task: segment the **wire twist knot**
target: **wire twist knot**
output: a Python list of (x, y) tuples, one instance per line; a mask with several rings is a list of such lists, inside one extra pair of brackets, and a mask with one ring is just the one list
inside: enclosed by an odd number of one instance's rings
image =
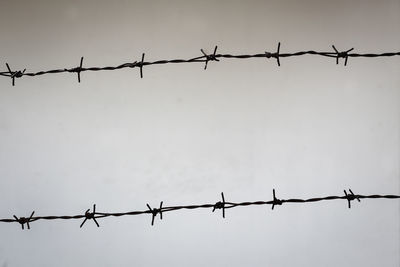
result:
[(138, 66), (138, 62), (136, 61), (135, 61), (131, 63), (128, 63), (128, 67), (131, 68), (137, 67)]

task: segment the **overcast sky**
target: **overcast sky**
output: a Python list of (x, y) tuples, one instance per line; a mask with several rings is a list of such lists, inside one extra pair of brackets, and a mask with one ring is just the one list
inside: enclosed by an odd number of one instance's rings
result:
[[(118, 71), (82, 73), (82, 82), (78, 84), (76, 74), (57, 74), (17, 79), (13, 88), (9, 78), (0, 78), (0, 217), (27, 216), (34, 210), (36, 216), (81, 214), (95, 203), (99, 212), (117, 212), (146, 209), (146, 203), (156, 207), (161, 200), (167, 205), (214, 203), (219, 200), (223, 190), (228, 201), (271, 200), (273, 187), (281, 198), (303, 198), (343, 194), (343, 189), (351, 188), (355, 194), (400, 194), (400, 58), (350, 58), (346, 67), (329, 58), (305, 56), (282, 59), (280, 68), (274, 60), (259, 59), (211, 61), (206, 72), (203, 64), (145, 66), (142, 80), (137, 68)], [(13, 69), (34, 71), (78, 66), (81, 55), (85, 57), (84, 66), (106, 66), (139, 60), (143, 51), (148, 61), (201, 56), (200, 47), (211, 53), (217, 44), (220, 53), (247, 54), (275, 51), (280, 40), (282, 53), (306, 50), (330, 51), (333, 43), (340, 51), (354, 47), (357, 53), (374, 53), (400, 51), (400, 1), (390, 1), (203, 1), (0, 1), (0, 70), (5, 71), (7, 61)], [(80, 230), (81, 220), (31, 222), (31, 230), (22, 230), (19, 224), (0, 223), (0, 266), (340, 266), (400, 266), (400, 204), (398, 200), (363, 200), (348, 210), (346, 200), (305, 204), (286, 204), (271, 211), (270, 206), (227, 209), (226, 219), (208, 209), (167, 213), (151, 227), (151, 215), (99, 219), (100, 229), (91, 220)]]

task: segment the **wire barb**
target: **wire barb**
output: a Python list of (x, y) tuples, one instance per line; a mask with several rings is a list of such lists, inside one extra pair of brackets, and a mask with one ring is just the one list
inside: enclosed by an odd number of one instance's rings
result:
[(90, 209), (87, 209), (84, 215), (85, 218), (83, 222), (81, 223), (80, 227), (81, 229), (83, 225), (84, 225), (87, 220), (89, 220), (93, 219), (93, 220), (97, 226), (98, 228), (99, 226), (99, 225), (97, 221), (95, 216), (96, 214), (96, 204), (94, 204), (93, 207), (93, 212), (90, 212)]
[(278, 66), (280, 66), (280, 45), (281, 45), (279, 41), (278, 43), (277, 52), (273, 53), (269, 52), (265, 52), (265, 55), (268, 59), (272, 57), (275, 58), (276, 58)]
[(360, 199), (358, 195), (354, 195), (354, 194), (350, 188), (349, 191), (350, 193), (349, 194), (345, 191), (347, 190), (344, 190), (345, 196), (346, 200), (347, 199), (348, 203), (348, 207), (350, 210), (351, 206), (351, 201), (355, 200), (355, 199), (359, 200), (357, 201), (360, 202)]
[(217, 50), (217, 48), (219, 47), (215, 46), (213, 54), (206, 54), (203, 49), (200, 49), (200, 50), (203, 54), (205, 58), (205, 63), (204, 70), (206, 70), (208, 65), (208, 62), (211, 61), (219, 61), (219, 59), (218, 59), (216, 54)]
[(272, 206), (272, 210), (274, 209), (275, 205), (282, 205), (283, 201), (277, 198), (276, 197), (275, 193), (275, 189), (273, 189), (273, 197)]
[[(15, 78), (21, 78), (24, 74), (26, 70), (25, 68), (23, 71), (12, 71), (8, 63), (6, 63), (6, 66), (8, 70), (8, 73), (9, 75), (6, 76), (11, 77), (12, 81), (12, 86), (15, 86)], [(7, 73), (7, 72), (3, 72), (6, 73)]]
[(339, 58), (343, 58), (345, 59), (344, 66), (347, 66), (348, 57), (349, 57), (348, 53), (353, 50), (355, 49), (353, 48), (352, 48), (346, 51), (339, 52), (333, 44), (332, 47), (335, 51), (336, 55), (336, 64), (340, 63), (339, 62)]
[(225, 201), (224, 194), (225, 193), (221, 192), (222, 201), (219, 201), (214, 204), (212, 212), (213, 212), (217, 209), (222, 209), (222, 213), (224, 219), (225, 217), (225, 206), (226, 202)]
[(140, 61), (140, 63), (136, 63), (136, 65), (140, 67), (140, 77), (143, 78), (143, 69), (144, 61), (145, 53), (142, 53), (141, 63)]
[(32, 220), (33, 214), (34, 216), (35, 211), (33, 211), (30, 216), (29, 218), (23, 217), (19, 217), (19, 218), (15, 215), (12, 216), (15, 218), (15, 221), (21, 224), (22, 230), (24, 230), (24, 225), (26, 224), (28, 229), (30, 229), (29, 221), (30, 223)]
[(78, 67), (70, 69), (71, 70), (66, 69), (64, 70), (71, 72), (76, 72), (77, 74), (78, 79), (78, 83), (82, 82), (81, 81), (81, 75), (80, 75), (83, 70), (83, 63), (84, 57), (81, 57), (80, 61), (80, 65)]
[(159, 209), (154, 208), (154, 209), (148, 204), (146, 204), (148, 208), (150, 213), (152, 214), (152, 219), (151, 224), (153, 227), (154, 223), (154, 220), (158, 213), (160, 214), (160, 220), (162, 220), (163, 219), (162, 210), (163, 201), (161, 201), (160, 204)]

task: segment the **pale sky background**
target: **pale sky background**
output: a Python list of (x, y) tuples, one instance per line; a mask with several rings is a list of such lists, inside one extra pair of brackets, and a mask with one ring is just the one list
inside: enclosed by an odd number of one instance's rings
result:
[[(400, 194), (400, 58), (349, 59), (348, 66), (336, 65), (334, 59), (311, 56), (281, 59), (281, 68), (273, 60), (257, 59), (211, 61), (206, 72), (201, 64), (148, 66), (144, 68), (144, 79), (140, 79), (138, 69), (104, 72), (82, 72), (82, 82), (78, 85), (76, 73), (17, 78), (15, 88), (7, 77), (0, 79), (0, 217), (27, 216), (35, 209), (37, 216), (80, 214), (96, 202), (98, 211), (113, 212), (145, 209), (146, 202), (155, 207), (162, 199), (165, 205), (215, 203), (223, 190), (228, 201), (270, 200), (273, 187), (281, 198), (303, 198), (343, 194), (343, 189), (352, 188), (355, 194)], [(200, 47), (209, 52), (218, 44), (220, 53), (258, 53), (275, 50), (279, 40), (282, 52), (306, 50), (330, 51), (333, 43), (340, 51), (355, 47), (355, 53), (400, 51), (400, 1), (126, 1), (1, 1), (0, 5), (0, 63), (4, 72), (6, 61), (15, 69), (34, 71), (78, 66), (81, 55), (85, 57), (84, 66), (107, 66), (138, 60), (144, 51), (148, 60), (196, 57), (200, 55)], [(349, 209), (345, 200), (308, 204), (286, 204), (271, 211), (269, 206), (227, 209), (226, 219), (210, 210), (179, 211), (167, 214), (152, 227), (150, 215), (100, 219), (100, 229), (91, 220), (80, 230), (81, 220), (32, 222), (30, 231), (22, 230), (19, 224), (0, 223), (0, 267), (29, 266), (400, 266), (400, 204), (398, 200), (364, 200)]]

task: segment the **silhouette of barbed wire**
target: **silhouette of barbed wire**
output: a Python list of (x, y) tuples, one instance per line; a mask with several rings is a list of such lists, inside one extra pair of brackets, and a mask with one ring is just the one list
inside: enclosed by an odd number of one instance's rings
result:
[(348, 193), (345, 189), (343, 196), (331, 196), (302, 199), (293, 198), (289, 199), (278, 199), (274, 188), (272, 200), (266, 201), (240, 202), (234, 202), (226, 201), (224, 193), (221, 193), (221, 200), (214, 203), (207, 204), (193, 205), (163, 206), (163, 201), (160, 202), (159, 208), (153, 208), (148, 204), (145, 206), (149, 209), (124, 212), (115, 212), (109, 213), (96, 211), (96, 204), (93, 205), (92, 213), (89, 208), (82, 214), (67, 216), (33, 216), (35, 212), (34, 210), (29, 217), (19, 217), (13, 215), (14, 219), (0, 219), (0, 222), (11, 223), (19, 223), (24, 230), (26, 225), (29, 230), (30, 228), (30, 223), (41, 220), (61, 220), (84, 219), (80, 225), (81, 228), (88, 220), (93, 220), (95, 224), (99, 227), (98, 220), (108, 217), (118, 217), (134, 215), (149, 214), (151, 215), (151, 225), (153, 225), (155, 218), (159, 215), (160, 219), (163, 220), (163, 214), (167, 212), (171, 212), (184, 209), (188, 210), (201, 209), (212, 209), (212, 213), (218, 209), (222, 209), (222, 217), (225, 219), (226, 209), (241, 207), (265, 205), (271, 205), (272, 211), (276, 206), (280, 206), (286, 203), (309, 203), (332, 200), (346, 200), (348, 204), (348, 208), (351, 208), (351, 201), (356, 200), (359, 202), (363, 199), (399, 199), (400, 195), (364, 195), (354, 194), (350, 188)]
[(244, 54), (240, 55), (224, 54), (218, 54), (217, 51), (218, 47), (216, 45), (212, 54), (207, 54), (203, 49), (199, 49), (203, 55), (188, 59), (173, 59), (150, 61), (144, 61), (145, 53), (142, 53), (141, 60), (132, 62), (124, 63), (116, 66), (94, 67), (83, 67), (83, 63), (84, 57), (81, 57), (79, 67), (55, 69), (35, 72), (26, 72), (26, 68), (22, 70), (12, 70), (9, 64), (6, 62), (7, 71), (0, 72), (0, 76), (8, 77), (11, 78), (13, 87), (15, 84), (15, 79), (27, 76), (33, 77), (50, 74), (65, 73), (77, 73), (78, 82), (81, 82), (81, 73), (89, 71), (111, 71), (129, 68), (139, 68), (140, 72), (140, 77), (143, 78), (143, 66), (170, 64), (193, 63), (205, 63), (204, 68), (206, 70), (210, 61), (217, 62), (224, 58), (231, 59), (242, 59), (257, 58), (276, 59), (278, 67), (281, 65), (281, 59), (284, 58), (295, 57), (307, 55), (312, 55), (335, 58), (337, 65), (340, 59), (344, 59), (344, 65), (346, 66), (348, 62), (348, 59), (352, 57), (357, 58), (361, 57), (366, 58), (386, 57), (399, 56), (400, 52), (370, 53), (350, 53), (354, 48), (342, 51), (340, 51), (332, 44), (333, 51), (329, 52), (320, 52), (311, 50), (288, 53), (280, 53), (281, 44), (279, 42), (276, 52), (266, 52), (254, 54)]

